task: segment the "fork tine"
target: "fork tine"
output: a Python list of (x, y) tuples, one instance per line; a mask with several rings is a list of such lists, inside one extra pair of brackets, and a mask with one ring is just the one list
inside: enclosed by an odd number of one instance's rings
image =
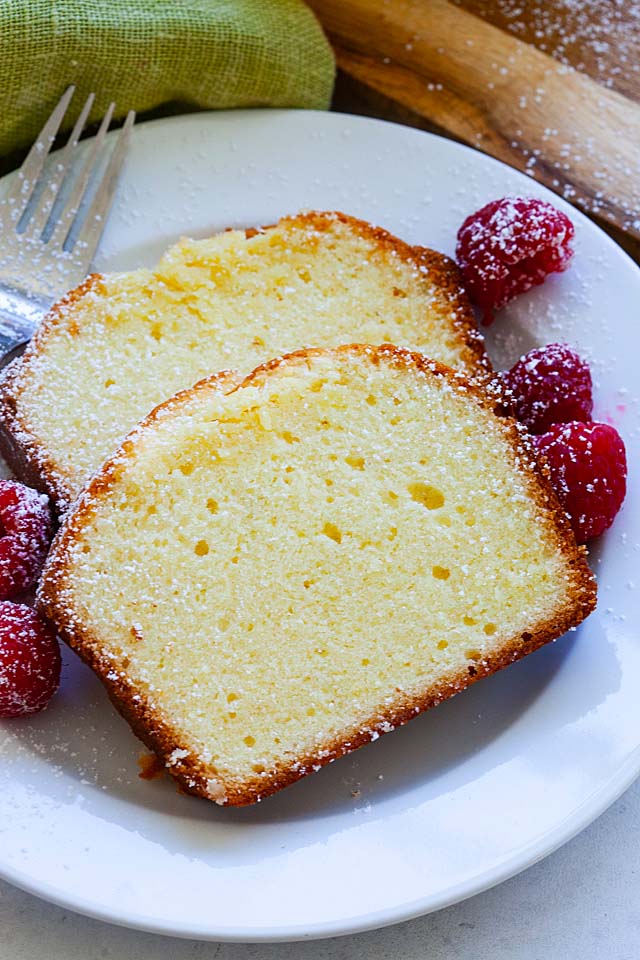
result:
[(74, 255), (80, 259), (85, 269), (88, 269), (105, 226), (108, 213), (131, 137), (131, 132), (135, 119), (135, 112), (131, 110), (127, 115), (126, 120), (113, 149), (107, 166), (88, 213), (83, 223), (74, 248)]
[[(15, 223), (19, 220), (31, 196), (34, 187), (38, 181), (51, 147), (71, 99), (75, 91), (75, 86), (71, 85), (66, 90), (40, 132), (37, 139), (31, 148), (16, 178), (13, 186), (5, 196), (4, 201)], [(22, 206), (18, 207), (19, 201), (24, 201)]]
[(74, 154), (74, 150), (80, 138), (95, 98), (95, 93), (90, 93), (75, 124), (54, 171), (46, 184), (44, 196), (39, 207), (27, 222), (27, 228), (25, 232), (28, 236), (35, 237), (39, 236), (46, 226), (49, 216), (68, 173)]
[(115, 108), (115, 103), (111, 102), (102, 120), (98, 131), (92, 142), (88, 155), (59, 219), (54, 229), (49, 241), (52, 246), (62, 248), (64, 244), (82, 201), (93, 169), (102, 146)]

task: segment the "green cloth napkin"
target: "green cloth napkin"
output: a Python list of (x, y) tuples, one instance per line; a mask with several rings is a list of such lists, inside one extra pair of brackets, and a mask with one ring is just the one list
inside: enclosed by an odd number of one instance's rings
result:
[(311, 11), (299, 0), (0, 0), (0, 155), (29, 146), (64, 89), (72, 82), (77, 88), (69, 121), (69, 127), (89, 91), (98, 94), (90, 120), (99, 120), (111, 99), (117, 102), (116, 117), (123, 117), (130, 108), (142, 113), (169, 103), (174, 109), (264, 106), (327, 108), (331, 94), (335, 67), (330, 47)]

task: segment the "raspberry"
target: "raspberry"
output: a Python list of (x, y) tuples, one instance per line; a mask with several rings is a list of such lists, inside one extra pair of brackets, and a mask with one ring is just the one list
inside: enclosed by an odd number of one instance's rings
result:
[(489, 325), (493, 320), (493, 313), (518, 295), (543, 282), (549, 273), (565, 271), (574, 253), (570, 245), (574, 235), (574, 227), (568, 217), (547, 202), (533, 198), (506, 198), (491, 202), (465, 220), (458, 232), (456, 254), (468, 294), (484, 312), (483, 325)]
[(46, 706), (59, 685), (61, 662), (60, 652), (56, 638), (50, 627), (30, 607), (6, 601), (0, 601), (0, 718), (25, 716), (38, 712)]
[(585, 422), (590, 421), (593, 405), (591, 376), (588, 364), (566, 345), (550, 344), (531, 351), (520, 359), (509, 371), (500, 375), (502, 381), (514, 400), (516, 417), (533, 433), (541, 433), (547, 430), (554, 424), (576, 420)]
[(0, 525), (2, 532), (0, 539), (0, 598), (5, 599), (24, 592), (33, 587), (41, 571), (52, 536), (52, 521), (47, 497), (19, 483), (8, 480), (0, 480)]
[(543, 454), (550, 468), (550, 478), (560, 501), (569, 515), (577, 541), (582, 544), (604, 532), (612, 523), (625, 497), (627, 469), (625, 448), (622, 439), (613, 427), (602, 423), (582, 423), (574, 421), (566, 424), (556, 424), (546, 433), (532, 438), (539, 452)]

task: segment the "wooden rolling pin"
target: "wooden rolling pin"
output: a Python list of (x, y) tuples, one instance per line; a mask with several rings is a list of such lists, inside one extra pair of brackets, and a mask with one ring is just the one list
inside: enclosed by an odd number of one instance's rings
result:
[[(528, 4), (518, 4), (524, 17), (523, 40), (509, 30), (514, 20), (505, 15), (505, 2), (448, 2), (444, 0), (311, 0), (311, 4), (333, 43), (342, 77), (335, 107), (393, 119), (440, 132), (474, 146), (532, 175), (600, 221), (639, 260), (640, 256), (640, 91), (638, 28), (624, 40), (624, 54), (614, 48), (613, 34), (600, 46), (612, 67), (603, 70), (601, 57), (585, 58), (574, 32), (571, 43), (559, 47), (580, 69), (552, 57), (527, 14)], [(561, 10), (560, 0), (535, 7)], [(618, 21), (616, 37), (626, 36)]]

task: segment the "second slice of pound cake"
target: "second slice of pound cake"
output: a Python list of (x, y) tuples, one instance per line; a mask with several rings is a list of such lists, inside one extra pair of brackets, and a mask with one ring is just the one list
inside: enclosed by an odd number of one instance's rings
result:
[(486, 373), (490, 367), (455, 265), (440, 253), (406, 244), (382, 230), (343, 214), (313, 212), (290, 217), (262, 230), (228, 231), (205, 240), (183, 240), (169, 250), (155, 268), (108, 276), (93, 276), (53, 309), (25, 353), (9, 367), (0, 388), (0, 438), (5, 456), (21, 477), (51, 494), (61, 513), (128, 431), (162, 401), (219, 370), (234, 369), (245, 375), (265, 360), (302, 347), (335, 345), (357, 341), (378, 344), (390, 342), (418, 350), (470, 375)]
[(523, 432), (488, 396), (452, 370), (396, 347), (353, 346), (301, 351), (256, 369), (240, 386), (214, 378), (160, 406), (136, 430), (88, 486), (59, 533), (43, 577), (38, 604), (64, 638), (99, 675), (116, 706), (187, 791), (230, 805), (251, 804), (409, 719), (575, 627), (595, 607), (595, 585), (584, 556)]

